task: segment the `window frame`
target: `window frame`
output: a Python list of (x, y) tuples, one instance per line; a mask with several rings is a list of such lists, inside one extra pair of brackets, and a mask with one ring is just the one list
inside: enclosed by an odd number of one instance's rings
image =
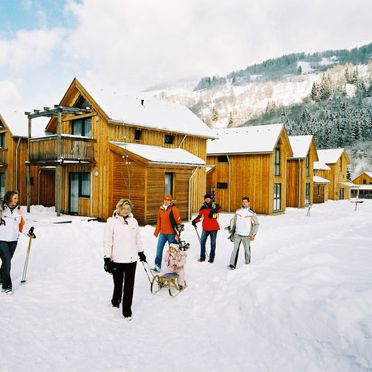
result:
[[(281, 211), (282, 203), (282, 184), (280, 183), (274, 183), (274, 193), (273, 197), (274, 201), (273, 210), (274, 212), (278, 212)], [(277, 189), (279, 189), (279, 197), (277, 197), (278, 193), (277, 194)], [(279, 201), (279, 208), (277, 208), (277, 205)]]
[(280, 146), (276, 146), (274, 150), (274, 176), (280, 176), (281, 174), (280, 170), (281, 164), (280, 158), (281, 156), (281, 151)]

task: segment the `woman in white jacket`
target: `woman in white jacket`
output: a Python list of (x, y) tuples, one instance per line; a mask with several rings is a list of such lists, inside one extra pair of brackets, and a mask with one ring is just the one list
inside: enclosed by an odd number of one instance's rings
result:
[(146, 261), (146, 257), (143, 251), (138, 222), (133, 216), (132, 212), (132, 204), (130, 200), (122, 199), (117, 203), (113, 217), (108, 218), (104, 233), (104, 270), (113, 274), (114, 288), (111, 302), (113, 307), (119, 307), (122, 299), (122, 311), (124, 318), (131, 321), (132, 313), (131, 309), (133, 294), (136, 268), (138, 255), (141, 261)]
[(0, 256), (2, 263), (0, 269), (0, 281), (2, 284), (2, 292), (8, 294), (12, 294), (12, 282), (10, 273), (11, 269), (11, 261), (17, 246), (19, 234), (22, 230), (24, 223), (25, 223), (22, 214), (21, 209), (17, 208), (19, 199), (17, 191), (9, 191), (5, 193), (3, 205), (0, 205)]

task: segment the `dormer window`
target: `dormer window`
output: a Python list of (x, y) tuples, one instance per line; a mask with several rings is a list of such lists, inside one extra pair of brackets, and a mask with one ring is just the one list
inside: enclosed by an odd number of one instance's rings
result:
[(77, 119), (72, 121), (72, 134), (75, 135), (87, 137), (92, 137), (91, 117), (87, 118), (85, 118)]
[(74, 106), (74, 107), (84, 109), (88, 107), (91, 107), (89, 103), (84, 97), (80, 96), (76, 102)]
[(173, 144), (174, 140), (174, 135), (172, 135), (166, 134), (164, 137), (164, 143), (167, 144)]

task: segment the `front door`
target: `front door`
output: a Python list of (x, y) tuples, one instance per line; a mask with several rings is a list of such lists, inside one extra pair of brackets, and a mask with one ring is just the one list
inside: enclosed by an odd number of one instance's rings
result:
[(69, 176), (69, 213), (72, 214), (78, 214), (79, 200), (79, 173), (70, 173)]
[(339, 200), (343, 200), (344, 198), (344, 188), (340, 188), (339, 193)]

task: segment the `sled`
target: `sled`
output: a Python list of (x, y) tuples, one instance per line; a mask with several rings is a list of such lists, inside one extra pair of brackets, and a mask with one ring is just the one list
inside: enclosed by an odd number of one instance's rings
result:
[(167, 273), (163, 275), (154, 275), (152, 280), (151, 283), (151, 288), (150, 286), (151, 293), (155, 294), (164, 288), (168, 289), (169, 295), (173, 297), (177, 295), (187, 287), (186, 281), (184, 286), (181, 289), (177, 281), (178, 277), (178, 273)]

